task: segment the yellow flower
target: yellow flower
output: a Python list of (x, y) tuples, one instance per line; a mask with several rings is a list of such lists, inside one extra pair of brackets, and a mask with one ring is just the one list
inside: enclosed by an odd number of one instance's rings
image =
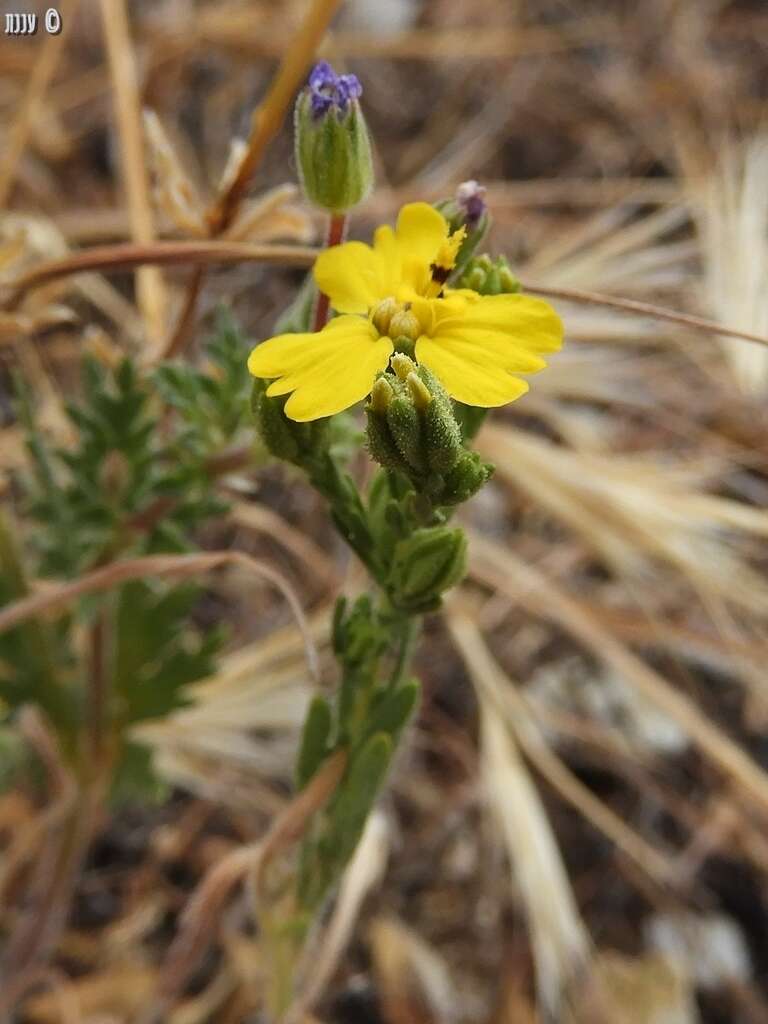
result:
[(373, 247), (356, 240), (324, 250), (315, 262), (314, 275), (318, 288), (327, 295), (338, 314), (320, 332), (279, 335), (255, 347), (247, 363), (252, 376), (273, 379), (266, 392), (269, 397), (290, 394), (284, 412), (295, 421), (308, 421), (335, 414), (368, 396), (377, 373), (386, 369), (396, 347), (405, 347), (437, 376), (452, 398), (471, 406), (490, 407), (508, 403), (526, 392), (529, 384), (516, 375), (534, 373), (546, 366), (541, 354), (559, 349), (562, 341), (562, 321), (546, 302), (521, 294), (482, 296), (472, 290), (443, 290), (464, 235), (459, 231), (450, 236), (446, 219), (427, 203), (412, 203), (401, 209), (395, 230), (383, 225), (375, 231)]

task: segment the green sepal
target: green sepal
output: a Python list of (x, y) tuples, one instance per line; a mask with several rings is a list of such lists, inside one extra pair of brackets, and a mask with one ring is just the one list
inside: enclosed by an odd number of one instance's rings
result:
[(307, 711), (297, 762), (296, 775), (296, 785), (299, 790), (303, 789), (312, 777), (328, 754), (332, 723), (332, 711), (329, 703), (322, 695), (316, 695), (312, 700)]
[[(401, 466), (407, 471), (425, 472), (427, 466), (427, 459), (422, 437), (423, 431), (420, 414), (411, 401), (404, 395), (395, 395), (386, 412), (386, 418), (393, 441), (401, 456)], [(392, 465), (387, 468), (398, 469), (398, 465)]]
[(461, 430), (455, 416), (451, 401), (447, 393), (435, 375), (425, 366), (419, 366), (418, 375), (427, 386), (432, 396), (432, 400), (422, 414), (424, 433), (425, 450), (429, 468), (438, 472), (444, 472), (455, 466), (463, 449)]

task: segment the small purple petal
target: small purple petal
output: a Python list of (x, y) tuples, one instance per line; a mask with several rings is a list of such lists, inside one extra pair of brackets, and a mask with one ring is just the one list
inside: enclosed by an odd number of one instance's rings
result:
[(313, 69), (308, 81), (312, 113), (315, 118), (319, 118), (333, 110), (338, 114), (345, 114), (349, 104), (360, 97), (363, 88), (356, 76), (352, 74), (337, 76), (331, 65), (325, 61), (319, 61)]
[(331, 65), (326, 61), (320, 61), (315, 65), (310, 74), (308, 82), (310, 89), (315, 90), (324, 87), (335, 87), (337, 81), (337, 77)]
[(348, 74), (338, 77), (337, 89), (338, 101), (341, 108), (345, 109), (347, 104), (354, 99), (358, 99), (362, 94), (362, 87), (357, 77), (353, 74)]
[(460, 184), (457, 189), (456, 196), (456, 202), (463, 212), (466, 224), (469, 230), (473, 230), (482, 218), (487, 209), (484, 197), (486, 193), (486, 188), (473, 179)]

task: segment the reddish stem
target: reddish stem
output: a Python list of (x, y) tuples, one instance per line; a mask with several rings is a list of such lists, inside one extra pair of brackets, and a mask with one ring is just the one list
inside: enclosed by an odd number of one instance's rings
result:
[[(346, 232), (347, 218), (345, 213), (335, 213), (330, 216), (325, 244), (327, 248), (343, 243)], [(313, 319), (313, 331), (320, 331), (327, 323), (330, 305), (330, 298), (325, 294), (319, 291), (316, 302)]]

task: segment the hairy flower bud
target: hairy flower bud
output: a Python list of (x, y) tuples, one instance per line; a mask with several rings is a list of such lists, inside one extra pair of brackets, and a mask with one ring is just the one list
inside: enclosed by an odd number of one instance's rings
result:
[(345, 213), (367, 196), (373, 186), (373, 170), (371, 150), (367, 127), (358, 100), (363, 90), (355, 75), (337, 75), (327, 62), (320, 62), (311, 73), (308, 85), (297, 101), (295, 115), (295, 136), (296, 160), (305, 194), (310, 201), (332, 213)]

